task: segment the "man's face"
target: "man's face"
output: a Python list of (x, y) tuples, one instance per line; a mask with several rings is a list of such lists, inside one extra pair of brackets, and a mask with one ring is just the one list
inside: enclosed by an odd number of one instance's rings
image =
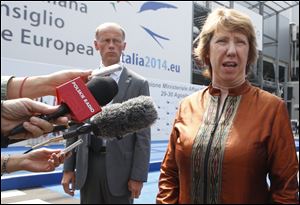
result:
[(100, 54), (102, 58), (102, 62), (104, 66), (108, 66), (114, 64), (119, 63), (122, 52), (125, 49), (126, 43), (124, 42), (122, 32), (118, 28), (112, 27), (108, 27), (103, 29), (98, 33), (97, 38), (94, 42), (96, 50), (99, 50)]

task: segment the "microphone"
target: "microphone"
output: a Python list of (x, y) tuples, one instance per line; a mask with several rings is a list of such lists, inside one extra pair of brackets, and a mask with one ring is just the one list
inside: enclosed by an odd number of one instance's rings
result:
[(151, 97), (147, 96), (138, 96), (140, 97), (133, 98), (122, 103), (117, 103), (108, 105), (104, 107), (101, 112), (92, 117), (91, 123), (87, 123), (75, 129), (60, 136), (52, 138), (46, 141), (36, 145), (26, 152), (28, 152), (51, 142), (57, 142), (64, 139), (67, 139), (91, 132), (97, 136), (112, 138), (116, 137), (120, 139), (126, 135), (140, 130), (151, 126), (156, 120), (158, 116), (156, 109)]
[(103, 108), (102, 112), (97, 114), (94, 117), (93, 115), (91, 123), (93, 128), (92, 130), (96, 136), (111, 137), (121, 137), (127, 134), (132, 133), (147, 127), (151, 126), (157, 120), (158, 114), (153, 101), (150, 96), (140, 96), (128, 100), (122, 103), (117, 103), (109, 105)]
[(122, 70), (122, 66), (118, 64), (114, 64), (112, 65), (111, 65), (101, 69), (97, 69), (93, 70), (91, 75), (92, 77), (96, 76), (100, 76), (103, 77), (111, 74), (118, 71)]
[(151, 97), (147, 96), (140, 96), (128, 100), (122, 103), (117, 103), (105, 106), (100, 113), (93, 116), (91, 120), (91, 123), (87, 123), (70, 132), (64, 133), (62, 137), (66, 139), (78, 136), (78, 135), (87, 133), (92, 132), (97, 136), (106, 137), (111, 138), (116, 137), (119, 139), (126, 135), (148, 127), (152, 125), (156, 120), (158, 115), (154, 104)]
[[(39, 116), (40, 118), (48, 121), (53, 120), (61, 116), (71, 113), (72, 117), (81, 122), (89, 118), (101, 110), (101, 106), (103, 106), (110, 102), (117, 93), (118, 91), (118, 85), (112, 78), (108, 77), (103, 77), (95, 76), (85, 86), (83, 82), (79, 77), (62, 85), (57, 88), (57, 94), (61, 99), (61, 104), (56, 112), (50, 114)], [(6, 137), (21, 133), (26, 131), (22, 124), (20, 124), (12, 129), (10, 133)]]
[(70, 128), (71, 127), (76, 125), (77, 127), (82, 125), (86, 123), (81, 122), (71, 121), (69, 121), (67, 125), (55, 125), (53, 126), (53, 130), (49, 132), (43, 134), (45, 134), (59, 132)]

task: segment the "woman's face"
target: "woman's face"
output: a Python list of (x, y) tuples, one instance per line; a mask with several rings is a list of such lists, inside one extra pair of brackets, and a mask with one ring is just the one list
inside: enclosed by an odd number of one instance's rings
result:
[(215, 32), (210, 42), (209, 57), (212, 68), (212, 81), (217, 84), (225, 86), (233, 86), (240, 83), (244, 81), (246, 77), (246, 68), (248, 57), (249, 47), (249, 43), (246, 35), (238, 32), (231, 32), (220, 29)]

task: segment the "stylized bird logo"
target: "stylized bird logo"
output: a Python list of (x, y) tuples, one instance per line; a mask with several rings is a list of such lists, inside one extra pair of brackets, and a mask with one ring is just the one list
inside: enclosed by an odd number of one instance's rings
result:
[(166, 3), (156, 2), (150, 1), (145, 3), (139, 8), (141, 9), (137, 12), (139, 13), (149, 10), (153, 10), (153, 11), (166, 8), (172, 8), (177, 9), (177, 7), (173, 5)]
[(115, 4), (115, 2), (110, 2), (110, 3), (113, 7), (116, 13), (117, 10), (116, 7), (116, 3), (117, 3), (117, 4), (121, 2), (125, 2), (132, 6), (130, 2), (128, 1), (118, 1), (117, 0)]
[[(140, 13), (148, 11), (156, 11), (162, 9), (175, 9), (179, 8), (173, 5), (172, 4), (159, 2), (150, 1), (142, 4), (142, 5), (137, 13)], [(141, 25), (141, 26), (147, 34), (149, 34), (156, 42), (162, 49), (163, 47), (159, 40), (170, 40), (169, 38), (165, 37), (154, 32), (148, 28), (144, 26)], [(128, 1), (117, 1), (115, 2), (110, 2), (112, 5), (115, 12), (117, 11), (116, 7), (116, 3), (125, 2), (132, 6), (130, 2)]]
[(163, 47), (159, 41), (158, 42), (158, 38), (166, 40), (170, 40), (171, 39), (167, 38), (155, 33), (149, 29), (143, 26), (141, 26), (155, 41), (159, 44), (162, 49)]

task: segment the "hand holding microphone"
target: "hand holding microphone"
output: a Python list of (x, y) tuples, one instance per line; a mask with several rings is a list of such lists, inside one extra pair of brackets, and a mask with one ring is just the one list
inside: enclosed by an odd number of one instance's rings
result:
[[(101, 109), (98, 105), (105, 105), (111, 101), (118, 91), (118, 87), (116, 83), (112, 78), (106, 77), (105, 78), (99, 77), (95, 77), (87, 83), (87, 88), (82, 83), (79, 77), (73, 80), (62, 85), (58, 90), (61, 88), (61, 93), (64, 97), (64, 101), (56, 112), (46, 115), (45, 115), (40, 118), (49, 121), (65, 115), (71, 112), (71, 114), (76, 114), (82, 121), (89, 118)], [(22, 124), (14, 128), (7, 136), (10, 136), (24, 132), (25, 130)], [(84, 112), (88, 109), (88, 110), (92, 112)], [(95, 108), (90, 106), (94, 104)], [(88, 87), (89, 92), (86, 92)], [(95, 102), (92, 104), (93, 100)], [(80, 106), (83, 104), (85, 106)]]
[(77, 77), (81, 77), (85, 83), (91, 74), (93, 70), (81, 70), (73, 69), (71, 70), (65, 70), (56, 72), (46, 75), (35, 76), (25, 77), (15, 77), (1, 76), (8, 78), (7, 90), (7, 99), (13, 99), (25, 97), (31, 98), (31, 99), (43, 96), (51, 95), (54, 96), (56, 95), (56, 87)]
[[(22, 122), (27, 131), (13, 136), (11, 139), (26, 139), (30, 137), (36, 137), (40, 136), (44, 133), (53, 130), (53, 124), (34, 116), (37, 113), (49, 114), (55, 112), (58, 107), (49, 105), (36, 101), (32, 100), (28, 98), (23, 98), (19, 99), (9, 100), (4, 101), (1, 105), (1, 134), (8, 135), (9, 131)], [(57, 124), (63, 124), (61, 125), (67, 124), (69, 118), (65, 117), (60, 117), (54, 122)]]
[[(97, 103), (101, 106), (105, 105), (111, 101), (118, 91), (118, 87), (116, 83), (113, 79), (109, 78), (102, 78), (100, 77), (121, 70), (122, 68), (119, 64), (115, 64), (99, 70), (100, 69), (95, 70), (91, 73), (91, 71), (61, 71), (51, 74), (47, 77), (44, 77), (47, 82), (49, 82), (45, 84), (54, 84), (49, 87), (57, 87), (59, 82), (64, 82), (71, 77), (81, 75), (84, 77), (91, 79), (85, 87), (83, 84), (82, 78), (79, 77), (65, 83), (56, 88), (58, 98), (65, 98), (61, 100), (65, 101), (59, 108), (59, 110), (51, 114), (39, 117), (47, 121), (53, 120), (68, 113), (75, 114), (75, 117), (80, 118), (79, 121), (82, 121), (87, 119), (97, 113), (92, 113), (87, 116), (83, 113), (87, 110), (80, 110), (82, 104), (74, 103), (83, 101), (90, 110), (91, 112), (96, 110), (92, 110), (90, 101), (94, 101), (94, 104), (97, 108), (97, 112), (101, 110), (98, 108)], [(19, 126), (14, 128), (7, 136), (10, 136), (21, 133), (26, 131), (25, 130), (21, 123)], [(85, 76), (90, 73), (90, 77)], [(96, 102), (92, 99), (95, 98)], [(87, 85), (88, 91), (86, 88)], [(78, 108), (80, 111), (79, 113)]]
[[(96, 69), (92, 71), (90, 76), (88, 76), (88, 80), (90, 80), (95, 77), (97, 76), (100, 77), (104, 77), (118, 71), (120, 71), (122, 70), (122, 66), (118, 64), (115, 64), (111, 65), (101, 69)], [(50, 132), (56, 132), (64, 130), (68, 128), (73, 125), (81, 125), (85, 123), (77, 123), (74, 121), (70, 121), (72, 122), (67, 125), (64, 125), (54, 126), (54, 129)], [(58, 77), (60, 76), (59, 72), (52, 74), (54, 78), (56, 76)], [(74, 73), (73, 71), (72, 73)], [(60, 79), (59, 81), (61, 81)]]

